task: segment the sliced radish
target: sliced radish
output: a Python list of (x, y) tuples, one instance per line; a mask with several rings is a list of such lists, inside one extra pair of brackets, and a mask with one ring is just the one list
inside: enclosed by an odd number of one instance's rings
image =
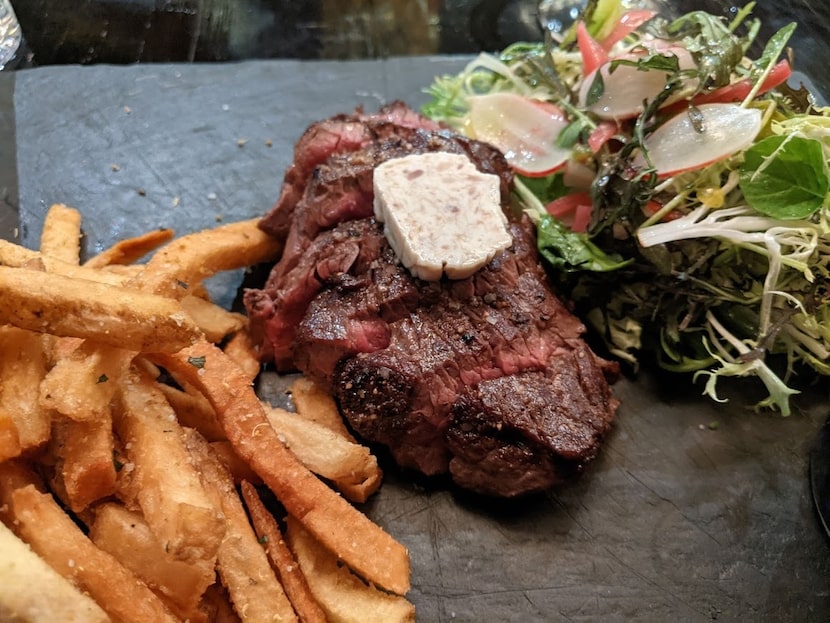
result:
[[(634, 66), (626, 65), (619, 65), (611, 72), (611, 60), (592, 72), (584, 78), (578, 96), (580, 105), (601, 118), (615, 120), (637, 117), (644, 109), (644, 102), (655, 98), (665, 87), (670, 74), (660, 70), (641, 70)], [(695, 65), (692, 55), (685, 49), (678, 46), (659, 50), (660, 54), (677, 56), (680, 69), (693, 69)], [(589, 93), (596, 78), (599, 71), (604, 85), (602, 94), (597, 101), (589, 106), (587, 104)], [(679, 90), (663, 104), (667, 105), (681, 98), (694, 86), (695, 82), (690, 80), (688, 88)], [(642, 55), (627, 54), (613, 60), (637, 61)]]
[(475, 138), (491, 144), (500, 149), (511, 166), (521, 174), (535, 177), (548, 175), (561, 167), (571, 155), (571, 150), (560, 147), (556, 144), (559, 134), (569, 123), (562, 110), (551, 104), (530, 99), (511, 93), (494, 93), (470, 98), (469, 128)]
[(596, 170), (590, 166), (571, 157), (565, 164), (562, 170), (562, 181), (566, 187), (576, 189), (587, 189), (591, 187), (596, 177)]
[(633, 32), (643, 24), (655, 17), (657, 13), (655, 11), (646, 9), (633, 9), (624, 13), (615, 27), (600, 43), (603, 49), (609, 50), (617, 43)]
[(590, 222), (593, 209), (591, 195), (586, 192), (576, 192), (558, 198), (550, 202), (546, 207), (547, 213), (557, 218), (573, 231), (580, 233), (587, 231), (588, 226)]
[(607, 51), (590, 35), (584, 22), (580, 21), (577, 25), (576, 32), (577, 45), (581, 56), (583, 75), (588, 75), (610, 60)]
[[(668, 120), (645, 139), (644, 146), (659, 176), (668, 176), (699, 168), (728, 157), (750, 146), (762, 127), (762, 113), (759, 109), (746, 108), (730, 103), (705, 104), (697, 108), (701, 115), (703, 132), (697, 132), (687, 110)], [(641, 153), (634, 158), (634, 166), (643, 167), (647, 164)]]
[(590, 134), (587, 142), (589, 147), (593, 153), (597, 154), (605, 144), (619, 134), (620, 128), (618, 124), (610, 121), (602, 121)]
[[(697, 105), (720, 102), (741, 102), (749, 95), (754, 86), (752, 80), (747, 79), (722, 87), (708, 93), (704, 93), (694, 97), (693, 102)], [(782, 60), (775, 65), (762, 83), (757, 92), (760, 95), (786, 82), (792, 74), (791, 66), (787, 60)]]

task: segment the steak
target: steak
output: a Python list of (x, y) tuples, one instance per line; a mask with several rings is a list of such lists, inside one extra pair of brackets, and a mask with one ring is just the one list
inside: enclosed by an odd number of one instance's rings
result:
[[(618, 372), (616, 365), (597, 356), (583, 340), (584, 326), (554, 293), (536, 252), (535, 229), (527, 216), (509, 209), (510, 170), (502, 155), (491, 146), (437, 128), (397, 105), (394, 113), (408, 122), (359, 113), (315, 124), (297, 144), (294, 164), (286, 174), (280, 201), (263, 220), (263, 228), (285, 238), (285, 251), (262, 289), (245, 291), (244, 301), (263, 351), (280, 370), (297, 369), (329, 386), (350, 426), (364, 439), (386, 445), (399, 465), (430, 475), (449, 474), (458, 485), (486, 495), (512, 497), (546, 489), (578, 475), (597, 453), (618, 406), (609, 386)], [(502, 179), (502, 199), (513, 244), (467, 279), (426, 282), (416, 278), (400, 264), (373, 215), (372, 170), (387, 159), (431, 150), (465, 154), (481, 171), (496, 174)], [(343, 131), (339, 139), (326, 138), (328, 154), (310, 137), (325, 128), (327, 133)]]

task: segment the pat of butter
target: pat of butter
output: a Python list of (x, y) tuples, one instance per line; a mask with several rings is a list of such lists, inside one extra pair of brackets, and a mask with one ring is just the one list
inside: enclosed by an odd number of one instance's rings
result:
[(375, 219), (384, 223), (384, 233), (400, 261), (416, 277), (426, 280), (438, 280), (445, 274), (452, 279), (466, 278), (485, 265), (498, 253), (513, 244), (507, 228), (507, 220), (500, 204), (500, 180), (496, 175), (481, 173), (466, 156), (439, 152), (413, 155), (388, 160), (375, 169), (373, 178)]

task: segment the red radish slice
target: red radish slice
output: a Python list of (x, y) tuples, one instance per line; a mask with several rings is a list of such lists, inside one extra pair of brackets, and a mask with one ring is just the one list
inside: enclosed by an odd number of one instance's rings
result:
[(574, 213), (573, 221), (571, 225), (571, 230), (577, 233), (583, 233), (587, 231), (590, 223), (592, 212), (592, 205), (583, 203), (577, 206)]
[(469, 127), (476, 139), (490, 143), (502, 151), (510, 165), (520, 174), (533, 177), (545, 176), (559, 169), (571, 155), (571, 150), (557, 146), (556, 142), (560, 133), (569, 123), (563, 111), (554, 105), (520, 96), (512, 93), (494, 93), (470, 98)]
[(608, 121), (602, 121), (591, 133), (587, 141), (590, 149), (595, 155), (609, 141), (613, 138), (620, 132), (620, 128), (618, 124)]
[[(694, 97), (693, 101), (696, 105), (719, 102), (741, 102), (749, 95), (754, 85), (751, 80), (746, 79)], [(759, 95), (764, 93), (786, 82), (792, 74), (791, 66), (787, 60), (782, 60), (775, 65), (762, 83), (758, 91)]]
[(581, 205), (592, 206), (592, 200), (590, 196), (587, 192), (575, 192), (558, 198), (551, 201), (546, 207), (547, 214), (560, 218), (575, 211)]
[[(664, 89), (670, 74), (657, 70), (641, 71), (637, 67), (626, 65), (618, 65), (612, 73), (610, 69), (612, 60), (586, 76), (581, 85), (578, 97), (580, 105), (604, 119), (616, 120), (637, 117), (644, 109), (644, 101), (653, 99)], [(691, 54), (685, 49), (678, 46), (659, 50), (661, 54), (677, 56), (680, 69), (694, 69), (695, 64)], [(598, 70), (605, 85), (603, 92), (598, 101), (587, 107), (588, 94), (596, 78)], [(664, 105), (668, 105), (684, 96), (684, 90), (679, 90), (673, 97), (668, 99)], [(630, 54), (617, 58), (635, 62), (640, 56)], [(693, 87), (694, 82), (690, 81), (689, 88)]]
[(606, 50), (590, 35), (584, 22), (580, 21), (577, 25), (576, 32), (577, 45), (580, 52), (582, 63), (583, 75), (587, 75), (609, 61), (609, 57)]
[[(645, 139), (644, 145), (659, 176), (668, 176), (700, 168), (728, 157), (750, 146), (762, 127), (762, 113), (759, 109), (743, 108), (737, 104), (723, 103), (701, 105), (697, 109), (702, 115), (703, 132), (697, 132), (686, 110), (668, 120)], [(642, 167), (646, 165), (644, 157), (640, 153), (634, 160), (634, 166)]]
[(657, 13), (653, 10), (641, 9), (633, 9), (623, 14), (619, 22), (611, 32), (600, 43), (603, 49), (609, 50), (617, 43), (633, 32), (640, 26), (655, 17)]

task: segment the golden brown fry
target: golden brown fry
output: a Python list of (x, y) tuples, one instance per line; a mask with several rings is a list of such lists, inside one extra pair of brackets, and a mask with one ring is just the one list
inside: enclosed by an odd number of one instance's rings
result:
[(99, 271), (119, 276), (124, 279), (126, 284), (130, 280), (135, 279), (144, 269), (143, 265), (137, 264), (125, 265), (114, 264), (102, 267)]
[(122, 465), (115, 451), (111, 413), (107, 411), (99, 414), (96, 419), (80, 422), (57, 416), (52, 426), (52, 437), (50, 441), (50, 454), (54, 464), (53, 486), (61, 499), (73, 512), (79, 513), (95, 502), (114, 494), (117, 488), (116, 465)]
[(252, 384), (261, 370), (261, 363), (259, 357), (258, 348), (248, 330), (245, 328), (234, 333), (228, 341), (223, 350), (240, 368)]
[(112, 555), (144, 582), (158, 595), (180, 619), (195, 622), (206, 618), (199, 608), (202, 595), (215, 580), (216, 576), (213, 563), (208, 562), (186, 563), (175, 559), (154, 536), (140, 512), (131, 511), (116, 503), (106, 503), (96, 508), (89, 535), (95, 545)]
[(239, 483), (243, 481), (250, 481), (260, 485), (261, 481), (259, 477), (251, 468), (235, 451), (229, 441), (223, 441), (215, 441), (209, 442), (213, 451), (222, 463), (229, 471), (235, 483)]
[(203, 598), (202, 607), (209, 621), (213, 623), (240, 623), (241, 620), (234, 610), (227, 591), (221, 583), (213, 583), (207, 590)]
[(237, 331), (246, 325), (247, 319), (241, 314), (231, 312), (205, 299), (189, 295), (181, 299), (181, 305), (204, 334), (207, 340), (214, 343), (220, 342), (227, 336)]
[(378, 623), (413, 622), (415, 615), (414, 606), (403, 597), (383, 592), (367, 584), (340, 564), (335, 556), (318, 542), (295, 518), (287, 517), (286, 540), (297, 560), (313, 595), (325, 612), (330, 623)]
[(8, 267), (20, 268), (30, 266), (39, 266), (46, 272), (57, 274), (76, 279), (86, 279), (91, 281), (113, 285), (123, 285), (128, 281), (125, 277), (111, 272), (80, 267), (75, 264), (65, 262), (53, 257), (44, 255), (8, 241), (0, 240), (0, 265)]
[(227, 534), (219, 550), (217, 568), (223, 583), (229, 591), (235, 610), (243, 621), (297, 621), (296, 616), (291, 605), (251, 527), (230, 475), (215, 455), (206, 441), (194, 429), (186, 429), (186, 444), (213, 501), (222, 511), (227, 521)]
[(115, 429), (125, 448), (126, 464), (131, 465), (137, 492), (137, 501), (148, 524), (158, 539), (175, 558), (186, 561), (214, 561), (226, 530), (220, 512), (208, 495), (184, 445), (183, 432), (170, 405), (150, 380), (136, 373), (126, 374), (119, 389), (118, 404), (114, 413)]
[(0, 463), (0, 518), (25, 542), (56, 571), (92, 597), (113, 620), (128, 623), (173, 623), (177, 620), (152, 591), (114, 558), (96, 547), (54, 500), (51, 495), (39, 491), (36, 476), (16, 462)]
[(174, 351), (192, 343), (201, 333), (178, 302), (155, 295), (138, 292), (128, 289), (38, 271), (0, 266), (0, 322), (31, 330), (62, 336), (87, 338), (110, 345), (136, 351)]
[(380, 486), (382, 474), (375, 457), (368, 448), (344, 438), (312, 420), (306, 420), (294, 413), (265, 404), (265, 412), (269, 422), (283, 442), (309, 470), (330, 481), (351, 501), (362, 503)]
[(145, 291), (179, 299), (191, 293), (190, 289), (217, 272), (241, 268), (275, 259), (281, 250), (281, 244), (258, 228), (258, 218), (209, 229), (179, 237), (155, 253), (148, 262), (145, 269), (136, 281), (136, 286)]
[(239, 455), (244, 458), (274, 492), (288, 511), (350, 567), (369, 581), (394, 593), (405, 594), (410, 588), (410, 563), (406, 548), (357, 510), (305, 468), (291, 451), (285, 448), (266, 419), (263, 407), (243, 373), (220, 349), (204, 341), (176, 353), (154, 355), (154, 360), (167, 369), (185, 378), (202, 392), (212, 403), (227, 435)]
[[(70, 337), (54, 341), (53, 356), (55, 363), (40, 383), (39, 392), (39, 402), (43, 408), (53, 410), (68, 418), (78, 421), (88, 421), (108, 416), (110, 409), (110, 404), (118, 386), (119, 380), (126, 370), (133, 355), (128, 351), (87, 341), (77, 343)], [(64, 344), (68, 346), (66, 350), (61, 349)]]
[(160, 382), (156, 386), (163, 393), (174, 410), (181, 425), (196, 429), (210, 442), (226, 440), (226, 436), (211, 404), (204, 396), (184, 383), (182, 390)]
[(280, 529), (274, 517), (268, 512), (252, 484), (244, 480), (241, 484), (241, 491), (255, 530), (280, 581), (283, 586), (296, 613), (302, 623), (326, 623), (326, 617), (310, 590), (307, 582), (293, 555), (285, 543)]
[(300, 376), (292, 384), (290, 390), (294, 404), (298, 414), (325, 427), (346, 439), (354, 441), (354, 439), (346, 427), (335, 402), (330, 393), (311, 378)]
[[(17, 433), (17, 442), (22, 452), (42, 446), (48, 440), (51, 418), (50, 413), (39, 404), (36, 389), (46, 373), (46, 360), (42, 338), (39, 334), (6, 326), (0, 328), (0, 375), (0, 410), (3, 414), (0, 420), (7, 420), (2, 428), (6, 429), (8, 442), (7, 451), (13, 447), (14, 440), (8, 420), (12, 422)], [(0, 294), (0, 302), (4, 298), (4, 294)]]
[(5, 410), (5, 408), (0, 407), (0, 462), (20, 455), (22, 451), (19, 435), (14, 419), (13, 415)]
[(50, 621), (68, 623), (105, 623), (110, 621), (106, 614), (91, 598), (80, 591), (65, 578), (56, 572), (26, 544), (0, 522), (0, 617), (0, 621), (22, 623), (36, 623)]
[(166, 228), (159, 228), (131, 238), (121, 240), (84, 262), (84, 266), (88, 268), (99, 268), (114, 265), (126, 265), (134, 263), (147, 254), (173, 239), (174, 230)]
[(78, 265), (80, 256), (81, 216), (79, 210), (60, 204), (53, 204), (46, 214), (43, 226), (40, 243), (40, 254), (50, 256), (70, 264)]

